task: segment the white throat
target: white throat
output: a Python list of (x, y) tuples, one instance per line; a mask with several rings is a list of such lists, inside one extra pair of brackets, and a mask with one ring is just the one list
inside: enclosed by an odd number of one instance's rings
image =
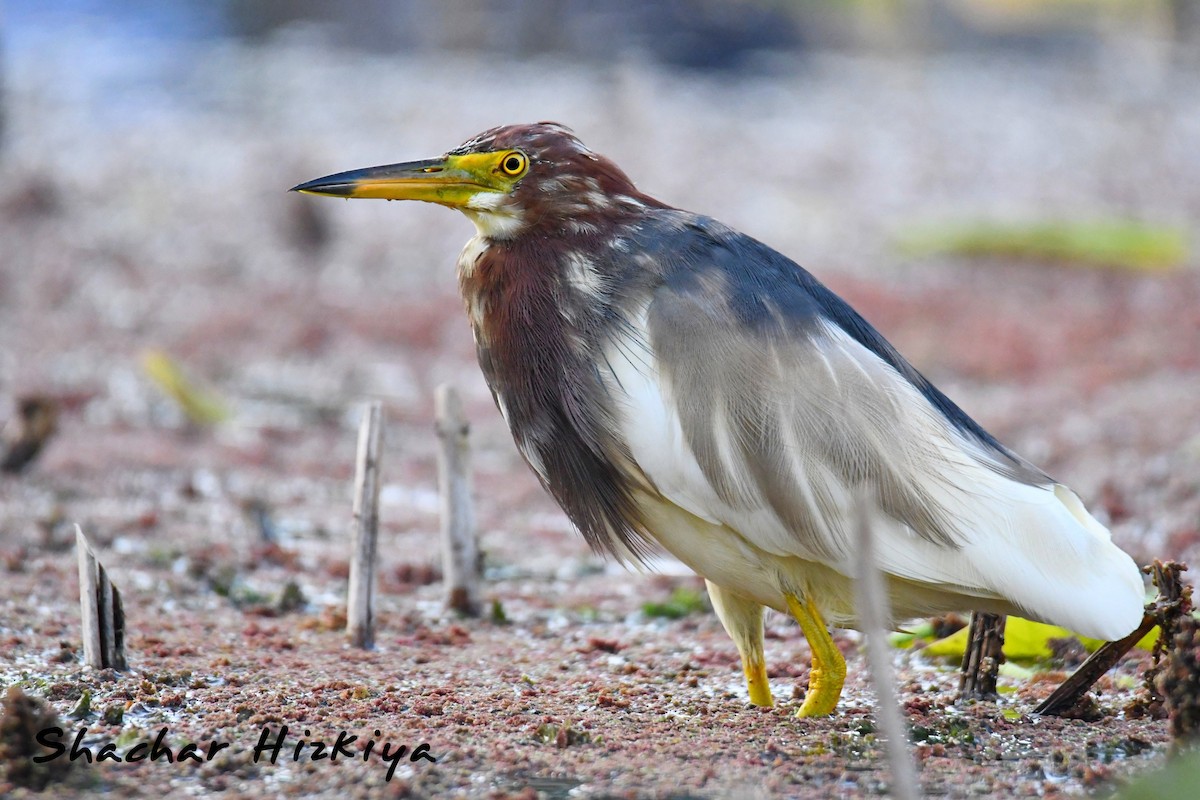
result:
[(507, 196), (497, 192), (482, 192), (471, 197), (466, 206), (461, 208), (462, 212), (474, 223), (480, 236), (490, 239), (502, 240), (514, 238), (524, 226), (523, 216), (520, 210), (507, 203)]

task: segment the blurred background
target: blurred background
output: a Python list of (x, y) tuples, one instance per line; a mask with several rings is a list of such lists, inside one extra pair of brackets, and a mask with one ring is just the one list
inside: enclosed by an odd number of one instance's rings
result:
[[(590, 553), (520, 460), (480, 375), (454, 275), (455, 257), (474, 229), (461, 215), (428, 204), (346, 203), (288, 193), (289, 186), (337, 171), (438, 155), (492, 125), (555, 119), (622, 166), (646, 193), (742, 229), (795, 259), (855, 305), (925, 374), (1004, 442), (1072, 487), (1135, 559), (1200, 560), (1200, 1), (1177, 0), (0, 0), (0, 684), (19, 684), (119, 742), (169, 723), (172, 739), (253, 741), (267, 721), (326, 732), (375, 724), (409, 743), (429, 738), (444, 764), (398, 775), (387, 796), (479, 795), (494, 786), (564, 798), (586, 779), (604, 796), (756, 796), (885, 791), (869, 750), (867, 670), (852, 662), (846, 715), (819, 729), (748, 713), (737, 655), (688, 569), (663, 559), (657, 577), (628, 573)], [(942, 796), (1078, 793), (1163, 756), (1166, 725), (1125, 717), (1061, 726), (1010, 723), (1060, 672), (1019, 679), (1018, 704), (969, 726), (943, 708), (958, 682), (951, 667), (901, 655), (901, 682), (922, 743), (926, 790)], [(462, 621), (443, 604), (432, 396), (442, 381), (459, 387), (469, 418), (487, 618)], [(344, 638), (353, 462), (361, 402), (382, 398), (386, 416), (377, 588), (378, 652), (348, 651)], [(384, 793), (382, 770), (256, 769), (244, 757), (213, 770), (75, 770), (90, 792), (161, 797), (200, 790), (361, 796)], [(74, 523), (87, 533), (126, 600), (131, 673), (79, 672)], [(767, 655), (778, 698), (804, 683), (808, 652), (790, 619), (767, 616)], [(1106, 708), (1142, 681), (1132, 658), (1102, 691)], [(1062, 669), (1083, 647), (1065, 640), (1037, 670)]]
[(436, 155), (494, 124), (555, 119), (616, 160), (648, 194), (739, 227), (794, 258), (855, 303), (915, 364), (1003, 440), (1077, 489), (1137, 557), (1195, 555), (1200, 538), (1200, 258), (1200, 4), (1187, 0), (479, 0), (329, 3), (316, 0), (9, 0), (0, 11), (0, 399), (12, 476), (0, 482), (0, 531), (10, 542), (55, 536), (66, 520), (84, 519), (103, 540), (139, 531), (216, 541), (270, 519), (281, 534), (301, 538), (345, 526), (358, 400), (384, 397), (390, 419), (384, 527), (398, 547), (436, 530), (431, 396), (439, 381), (455, 382), (475, 423), (480, 524), (489, 558), (537, 570), (591, 557), (519, 462), (479, 375), (452, 274), (457, 251), (473, 231), (467, 220), (434, 206), (329, 202), (286, 193), (290, 185), (335, 171)]

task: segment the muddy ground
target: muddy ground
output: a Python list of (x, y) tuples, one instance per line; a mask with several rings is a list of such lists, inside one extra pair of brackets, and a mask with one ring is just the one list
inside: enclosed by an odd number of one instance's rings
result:
[[(486, 126), (518, 120), (559, 119), (623, 165), (645, 191), (744, 229), (794, 257), (848, 298), (930, 377), (1000, 438), (1078, 491), (1134, 557), (1197, 560), (1200, 528), (1200, 262), (1153, 275), (1006, 260), (905, 260), (893, 241), (911, 223), (960, 216), (1011, 219), (1129, 217), (1190, 227), (1200, 215), (1200, 100), (1193, 68), (1153, 75), (1111, 64), (954, 57), (905, 64), (826, 56), (751, 78), (668, 74), (636, 61), (609, 66), (368, 57), (313, 48), (302, 36), (261, 46), (155, 45), (107, 39), (102, 31), (16, 49), (9, 74), (7, 131), (0, 172), (0, 410), (27, 393), (47, 393), (64, 406), (58, 435), (25, 475), (0, 477), (0, 682), (48, 699), (70, 737), (85, 725), (93, 749), (110, 740), (127, 747), (167, 727), (166, 745), (230, 743), (208, 763), (81, 764), (55, 777), (52, 795), (454, 797), (856, 797), (880, 794), (888, 782), (857, 634), (839, 635), (851, 672), (844, 703), (831, 720), (794, 720), (792, 692), (806, 683), (810, 652), (792, 622), (770, 617), (767, 659), (779, 708), (749, 707), (733, 646), (707, 608), (667, 619), (643, 608), (702, 585), (668, 558), (657, 575), (630, 574), (593, 556), (523, 467), (479, 377), (451, 270), (470, 223), (438, 207), (320, 201), (285, 194), (295, 182), (342, 169), (438, 154)], [(931, 796), (1057, 796), (1098, 792), (1165, 761), (1167, 725), (1125, 714), (1146, 656), (1131, 656), (1099, 684), (1099, 721), (1040, 719), (1029, 712), (1063, 675), (1059, 665), (1035, 665), (1033, 678), (1008, 680), (999, 704), (955, 705), (953, 666), (898, 651), (894, 657), (924, 789)], [(446, 380), (462, 390), (470, 418), (488, 618), (460, 620), (442, 609), (431, 395)], [(371, 396), (386, 402), (378, 648), (349, 650), (342, 631), (357, 404)], [(90, 535), (126, 600), (130, 672), (81, 669), (73, 523)], [(144, 376), (139, 359), (161, 349), (229, 405), (228, 421), (197, 427)], [(380, 742), (368, 760), (291, 760), (300, 736), (333, 743), (340, 731)], [(250, 758), (263, 728), (288, 727), (287, 746), (274, 765)], [(426, 745), (436, 761), (400, 759), (389, 781), (381, 744)], [(91, 715), (67, 718), (87, 689)]]

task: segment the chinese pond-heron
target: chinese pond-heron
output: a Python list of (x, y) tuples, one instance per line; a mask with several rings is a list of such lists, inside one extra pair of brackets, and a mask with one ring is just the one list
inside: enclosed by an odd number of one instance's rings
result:
[(635, 561), (663, 547), (705, 579), (714, 608), (740, 652), (753, 704), (772, 705), (763, 655), (763, 607), (786, 611), (797, 619), (813, 651), (809, 690), (799, 711), (803, 717), (833, 713), (845, 679), (845, 662), (826, 625), (854, 626), (854, 503), (864, 496), (876, 507), (875, 547), (896, 620), (963, 608), (1013, 614), (1062, 625), (1085, 635), (1114, 640), (1132, 631), (1142, 619), (1143, 582), (1137, 567), (1069, 489), (1006, 448), (914, 369), (868, 322), (803, 268), (764, 244), (707, 217), (675, 209), (640, 192), (616, 164), (591, 150), (561, 124), (541, 123), (494, 128), (435, 159), (344, 172), (298, 185), (297, 191), (341, 197), (421, 200), (457, 208), (478, 228), (458, 259), (458, 277), (486, 381), (524, 459), (596, 551)]

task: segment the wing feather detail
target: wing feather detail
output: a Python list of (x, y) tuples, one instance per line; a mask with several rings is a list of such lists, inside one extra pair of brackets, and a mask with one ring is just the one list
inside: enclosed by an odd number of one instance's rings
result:
[[(641, 344), (610, 348), (608, 381), (621, 402), (617, 420), (636, 466), (662, 497), (693, 515), (727, 529), (764, 553), (824, 564), (849, 577), (854, 574), (855, 547), (847, 525), (858, 489), (865, 488), (887, 520), (876, 533), (881, 569), (898, 579), (954, 590), (965, 597), (1002, 599), (1034, 618), (1049, 620), (1089, 635), (1115, 639), (1138, 624), (1142, 579), (1131, 559), (1110, 542), (1108, 531), (1088, 514), (1073, 493), (957, 425), (909, 376), (826, 317), (795, 319), (768, 308), (769, 319), (747, 327), (712, 298), (730, 294), (681, 292), (664, 284), (626, 328)], [(641, 351), (637, 363), (620, 355), (621, 349)], [(1040, 483), (1017, 479), (1042, 476)]]

